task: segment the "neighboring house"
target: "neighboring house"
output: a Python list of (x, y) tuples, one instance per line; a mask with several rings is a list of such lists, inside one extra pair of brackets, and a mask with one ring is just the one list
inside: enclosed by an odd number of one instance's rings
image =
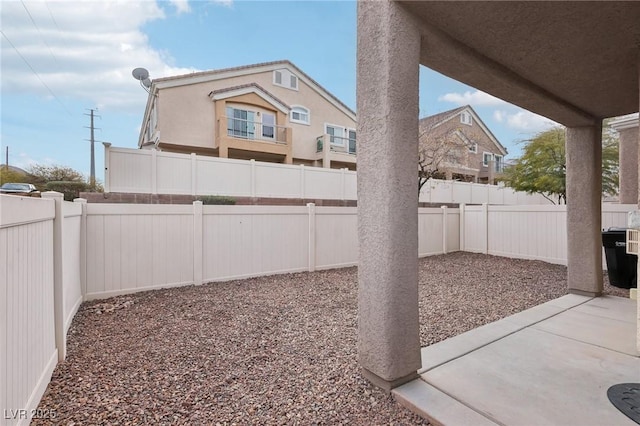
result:
[(436, 171), (436, 177), (472, 182), (493, 183), (498, 174), (502, 173), (504, 165), (504, 157), (508, 151), (500, 143), (478, 116), (471, 106), (467, 105), (424, 118), (419, 121), (419, 131), (421, 159), (426, 157), (432, 172)]
[(352, 110), (288, 60), (232, 68), (200, 72), (152, 80), (138, 144), (139, 148), (150, 148), (179, 153), (193, 153), (211, 156), (323, 167), (356, 169), (356, 115)]

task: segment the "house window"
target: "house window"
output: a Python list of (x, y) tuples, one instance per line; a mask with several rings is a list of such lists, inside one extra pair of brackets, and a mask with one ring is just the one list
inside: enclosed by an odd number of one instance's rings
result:
[(345, 139), (344, 137), (345, 133), (345, 129), (342, 127), (330, 125), (325, 125), (326, 134), (330, 135), (330, 144), (340, 146), (345, 146)]
[(503, 157), (502, 155), (494, 155), (495, 161), (495, 171), (502, 174), (504, 166)]
[(460, 116), (461, 122), (462, 124), (471, 125), (472, 125), (472, 117), (470, 113), (466, 111), (463, 111)]
[(490, 162), (493, 160), (493, 154), (491, 153), (484, 152), (483, 155), (483, 166), (488, 167)]
[(228, 128), (228, 135), (230, 136), (242, 138), (254, 138), (255, 134), (255, 112), (231, 107), (227, 107), (226, 109)]
[(298, 90), (298, 82), (299, 80), (297, 76), (292, 73), (287, 69), (282, 69), (278, 70), (274, 70), (273, 75), (273, 84), (279, 86), (294, 90)]
[(356, 131), (352, 129), (348, 129), (348, 140), (349, 142), (348, 151), (351, 155), (356, 153)]
[(469, 152), (473, 153), (477, 153), (477, 149), (478, 147), (477, 143), (473, 142), (471, 142), (468, 144), (468, 148)]
[(275, 135), (275, 115), (270, 113), (262, 113), (262, 137), (269, 139), (274, 139)]
[(290, 117), (290, 121), (295, 123), (306, 124), (308, 125), (310, 122), (310, 113), (308, 109), (304, 107), (300, 106), (293, 106), (291, 110)]

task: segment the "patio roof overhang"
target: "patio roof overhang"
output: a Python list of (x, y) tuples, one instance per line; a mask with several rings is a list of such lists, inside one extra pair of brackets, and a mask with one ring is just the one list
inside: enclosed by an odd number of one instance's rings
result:
[[(548, 118), (566, 126), (566, 167), (568, 292), (593, 297), (601, 295), (603, 288), (601, 218), (602, 174), (602, 119), (637, 112), (640, 106), (640, 2), (539, 2), (399, 1), (358, 2), (358, 76), (357, 80), (358, 134), (362, 141), (358, 155), (359, 290), (359, 361), (365, 376), (379, 387), (389, 389), (414, 379), (421, 362), (419, 350), (417, 291), (417, 181), (416, 177), (418, 113), (419, 63), (450, 77)], [(637, 157), (628, 156), (628, 161), (634, 162), (637, 170)]]
[(421, 41), (421, 63), (436, 71), (567, 126), (590, 125), (593, 120), (637, 112), (639, 91), (637, 68), (640, 39), (640, 2), (572, 2), (550, 1), (546, 2), (400, 1), (420, 21)]

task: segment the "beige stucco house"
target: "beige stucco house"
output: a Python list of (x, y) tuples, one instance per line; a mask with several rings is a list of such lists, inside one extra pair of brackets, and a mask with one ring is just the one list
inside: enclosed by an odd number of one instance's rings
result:
[(323, 167), (355, 169), (356, 137), (356, 113), (288, 60), (201, 72), (152, 80), (138, 143), (139, 148), (150, 148), (179, 153), (193, 153), (211, 156)]
[(423, 118), (419, 122), (419, 149), (421, 154), (433, 163), (431, 167), (435, 169), (447, 180), (455, 179), (469, 182), (494, 183), (495, 177), (503, 171), (504, 159), (507, 151), (479, 117), (471, 106), (467, 105)]
[(611, 128), (618, 132), (619, 136), (619, 202), (623, 204), (635, 204), (638, 200), (638, 165), (634, 160), (638, 158), (638, 147), (640, 135), (639, 130), (640, 118), (638, 113), (635, 113), (618, 117), (610, 122)]

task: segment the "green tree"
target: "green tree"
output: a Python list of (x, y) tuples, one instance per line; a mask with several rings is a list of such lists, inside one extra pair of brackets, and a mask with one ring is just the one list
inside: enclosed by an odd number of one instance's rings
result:
[(84, 182), (85, 180), (83, 175), (79, 172), (69, 167), (57, 165), (53, 165), (49, 166), (45, 165), (35, 164), (30, 167), (29, 172), (33, 179), (32, 183), (39, 185), (46, 185), (47, 182), (56, 181), (79, 182)]
[(7, 183), (16, 183), (14, 182), (23, 183), (31, 183), (24, 180), (28, 177), (26, 175), (17, 171), (7, 168), (3, 166), (0, 166), (0, 185)]
[[(565, 129), (561, 127), (556, 127), (540, 133), (526, 143), (521, 157), (512, 165), (505, 169), (503, 180), (505, 184), (519, 191), (541, 194), (555, 204), (566, 203), (566, 166), (565, 143)], [(602, 192), (606, 195), (615, 195), (618, 190), (618, 137), (605, 120), (603, 128), (602, 151)]]

